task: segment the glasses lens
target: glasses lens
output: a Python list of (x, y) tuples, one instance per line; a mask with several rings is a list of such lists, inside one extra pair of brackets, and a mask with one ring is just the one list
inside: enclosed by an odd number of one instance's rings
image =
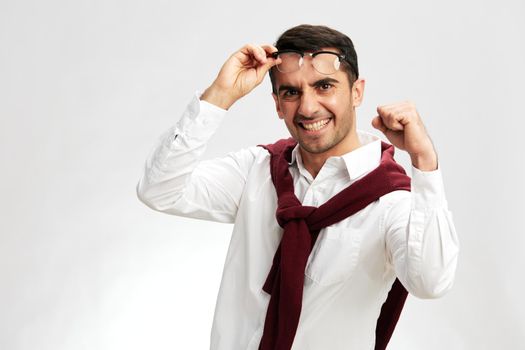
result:
[(326, 74), (332, 74), (336, 72), (339, 68), (341, 63), (337, 54), (333, 53), (319, 53), (314, 56), (312, 63), (314, 67), (319, 73)]
[(302, 57), (299, 53), (291, 52), (283, 52), (285, 53), (280, 53), (279, 56), (281, 59), (281, 63), (277, 65), (277, 68), (279, 72), (286, 73), (297, 71), (302, 63)]

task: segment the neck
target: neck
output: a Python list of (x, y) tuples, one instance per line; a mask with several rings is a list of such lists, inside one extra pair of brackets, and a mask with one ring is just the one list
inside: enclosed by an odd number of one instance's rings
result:
[(300, 147), (299, 148), (304, 166), (307, 171), (315, 178), (320, 171), (323, 166), (328, 158), (334, 156), (340, 156), (344, 154), (348, 153), (362, 146), (355, 130), (352, 130), (348, 137), (343, 140), (339, 143), (326, 151), (321, 153), (311, 153)]

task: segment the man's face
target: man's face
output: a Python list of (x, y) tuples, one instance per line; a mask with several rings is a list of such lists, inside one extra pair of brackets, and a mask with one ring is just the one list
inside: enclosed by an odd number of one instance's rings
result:
[[(361, 103), (364, 86), (364, 81), (360, 78), (350, 88), (347, 74), (341, 69), (329, 75), (319, 73), (313, 68), (310, 56), (305, 55), (303, 64), (299, 70), (291, 73), (282, 73), (275, 70), (275, 81), (277, 94), (272, 94), (274, 98), (278, 115), (285, 123), (291, 135), (299, 144), (303, 151), (315, 154), (339, 155), (349, 152), (348, 148), (352, 146), (352, 138), (355, 133), (355, 108)], [(335, 48), (323, 48), (323, 50), (338, 52)]]

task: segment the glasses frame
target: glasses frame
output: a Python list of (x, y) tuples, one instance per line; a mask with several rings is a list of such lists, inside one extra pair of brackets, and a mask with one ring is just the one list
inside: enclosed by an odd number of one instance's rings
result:
[[(305, 55), (309, 55), (312, 59), (316, 56), (325, 53), (332, 54), (338, 58), (340, 62), (344, 61), (350, 65), (353, 72), (354, 70), (352, 64), (346, 60), (346, 55), (342, 54), (332, 51), (324, 50), (312, 52), (307, 52), (296, 50), (290, 49), (286, 49), (271, 53), (270, 56), (275, 59), (281, 54), (286, 53), (295, 53), (300, 55), (301, 59), (298, 67), (298, 71), (302, 65), (303, 59)], [(322, 74), (334, 74), (332, 73), (327, 73), (319, 72), (313, 64), (315, 70)], [(285, 72), (281, 72), (276, 65), (276, 69), (280, 72), (286, 74)], [(336, 73), (339, 68), (334, 71)], [(296, 71), (291, 71), (290, 73)]]

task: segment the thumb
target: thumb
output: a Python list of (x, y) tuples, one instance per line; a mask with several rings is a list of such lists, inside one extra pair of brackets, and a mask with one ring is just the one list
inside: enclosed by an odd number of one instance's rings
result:
[(373, 118), (371, 123), (373, 127), (379, 130), (383, 133), (385, 134), (387, 129), (387, 128), (384, 124), (380, 116), (375, 116), (377, 117)]

